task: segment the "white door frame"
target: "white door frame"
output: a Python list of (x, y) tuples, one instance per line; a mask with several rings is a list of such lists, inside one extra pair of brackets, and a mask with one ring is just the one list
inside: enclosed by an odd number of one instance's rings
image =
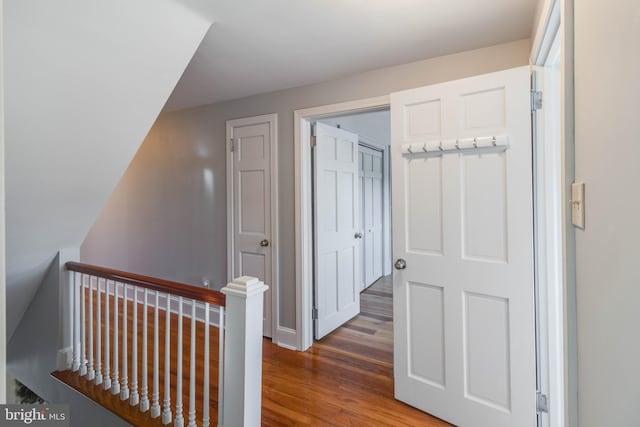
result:
[(271, 278), (271, 301), (272, 313), (271, 317), (272, 333), (272, 342), (278, 342), (279, 296), (279, 279), (278, 232), (278, 186), (277, 151), (278, 142), (277, 119), (277, 113), (229, 120), (226, 123), (226, 152), (227, 206), (227, 278), (229, 282), (233, 280), (234, 262), (234, 218), (233, 199), (234, 191), (232, 141), (230, 141), (232, 130), (235, 127), (266, 123), (270, 124), (271, 156), (270, 166), (271, 176), (270, 182), (271, 208), (271, 233), (270, 244), (272, 253)]
[[(555, 93), (543, 93), (547, 86), (543, 81), (542, 111), (535, 112), (536, 116), (532, 123), (535, 137), (534, 154), (534, 219), (536, 226), (534, 238), (535, 242), (536, 295), (537, 335), (538, 345), (542, 353), (538, 352), (538, 389), (548, 397), (549, 413), (539, 417), (540, 427), (558, 427), (569, 425), (569, 363), (576, 363), (567, 340), (571, 330), (568, 326), (568, 304), (569, 296), (567, 292), (569, 260), (575, 248), (569, 241), (570, 228), (567, 224), (567, 183), (572, 181), (573, 169), (565, 167), (573, 162), (573, 152), (567, 149), (566, 127), (569, 121), (565, 111), (572, 108), (564, 83), (566, 69), (565, 55), (566, 37), (572, 37), (565, 33), (564, 0), (545, 0), (544, 7), (535, 36), (530, 59), (533, 67), (544, 67), (559, 48), (562, 56), (560, 60), (561, 71), (560, 86)], [(552, 129), (543, 129), (540, 125), (547, 127), (554, 124), (545, 122), (545, 102), (550, 96), (558, 97), (561, 105), (557, 113), (557, 122)], [(559, 137), (557, 141), (546, 141), (544, 134), (550, 131)]]
[(296, 340), (287, 344), (297, 349), (303, 351), (309, 348), (313, 342), (312, 300), (313, 290), (313, 242), (311, 152), (310, 140), (312, 119), (316, 119), (344, 113), (355, 112), (388, 108), (390, 104), (389, 96), (377, 97), (299, 110), (294, 111), (294, 151), (295, 173), (295, 221), (296, 285)]

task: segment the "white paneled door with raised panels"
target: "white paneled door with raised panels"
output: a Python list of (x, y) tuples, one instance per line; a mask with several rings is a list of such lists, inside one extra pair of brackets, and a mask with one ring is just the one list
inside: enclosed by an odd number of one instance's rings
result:
[(231, 209), (227, 212), (229, 217), (228, 246), (229, 257), (228, 274), (230, 279), (246, 275), (256, 277), (263, 281), (269, 288), (264, 297), (264, 311), (263, 334), (268, 337), (272, 337), (272, 290), (274, 245), (273, 216), (275, 199), (272, 184), (272, 171), (277, 123), (275, 114), (227, 121), (227, 135), (229, 143), (228, 158), (228, 203)]
[(315, 338), (320, 339), (359, 313), (360, 309), (359, 289), (360, 285), (359, 226), (359, 209), (357, 199), (359, 181), (358, 164), (358, 135), (321, 123), (316, 123), (316, 146), (314, 152), (314, 195), (315, 277), (314, 296), (318, 312), (315, 322)]
[(392, 144), (393, 249), (395, 258), (394, 289), (394, 354), (395, 394), (398, 399), (461, 427), (533, 427), (536, 423), (535, 401), (534, 316), (532, 185), (532, 164), (530, 118), (530, 75), (528, 67), (514, 69), (392, 94), (391, 98)]
[(361, 232), (360, 262), (361, 268), (360, 291), (371, 285), (382, 276), (383, 250), (383, 157), (382, 151), (359, 145), (359, 174), (360, 178), (359, 193), (361, 212)]

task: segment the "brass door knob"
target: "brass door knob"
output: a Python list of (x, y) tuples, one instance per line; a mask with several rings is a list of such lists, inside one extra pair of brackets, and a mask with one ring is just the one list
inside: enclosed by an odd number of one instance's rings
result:
[(260, 243), (261, 248), (262, 247), (266, 247), (269, 246), (269, 241), (267, 239), (263, 239)]

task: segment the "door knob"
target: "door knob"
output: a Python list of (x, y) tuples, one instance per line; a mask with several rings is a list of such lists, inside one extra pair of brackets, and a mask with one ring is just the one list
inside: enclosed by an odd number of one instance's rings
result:
[(263, 239), (260, 243), (261, 248), (262, 247), (266, 247), (269, 246), (269, 241), (267, 239)]
[(361, 239), (363, 237), (362, 233), (358, 232), (356, 232), (354, 236), (354, 238), (359, 239)]
[(394, 266), (397, 270), (401, 270), (405, 269), (407, 265), (405, 260), (401, 258), (397, 259), (394, 265)]

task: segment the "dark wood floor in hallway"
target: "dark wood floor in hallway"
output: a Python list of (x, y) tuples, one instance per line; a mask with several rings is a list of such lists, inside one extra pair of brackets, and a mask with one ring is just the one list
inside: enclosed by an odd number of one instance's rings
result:
[(263, 426), (439, 426), (449, 426), (449, 424), (393, 399), (393, 334), (392, 311), (392, 284), (391, 275), (380, 279), (361, 294), (361, 314), (322, 340), (315, 343), (311, 349), (303, 353), (287, 351), (265, 341), (264, 351), (263, 408)]

